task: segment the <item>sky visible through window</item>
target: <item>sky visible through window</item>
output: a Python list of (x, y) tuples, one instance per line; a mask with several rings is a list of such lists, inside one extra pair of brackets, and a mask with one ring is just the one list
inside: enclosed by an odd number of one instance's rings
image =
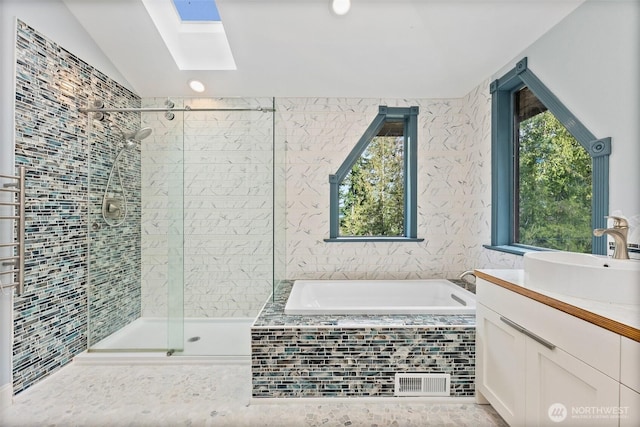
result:
[(172, 0), (182, 21), (221, 21), (219, 13), (216, 4), (214, 0)]

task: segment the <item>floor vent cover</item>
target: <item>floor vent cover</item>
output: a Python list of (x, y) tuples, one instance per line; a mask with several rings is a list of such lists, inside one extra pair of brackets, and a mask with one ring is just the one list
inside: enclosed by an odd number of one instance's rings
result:
[(395, 396), (450, 396), (450, 374), (430, 373), (396, 373), (395, 378)]

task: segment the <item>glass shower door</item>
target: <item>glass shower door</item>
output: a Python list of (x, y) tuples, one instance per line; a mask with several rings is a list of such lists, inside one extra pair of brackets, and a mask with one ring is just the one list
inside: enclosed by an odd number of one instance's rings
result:
[(169, 151), (168, 156), (170, 160), (170, 170), (167, 176), (168, 184), (168, 203), (167, 207), (168, 225), (167, 236), (168, 264), (167, 321), (167, 340), (168, 354), (184, 351), (185, 338), (184, 333), (184, 171), (183, 150), (174, 149)]
[[(104, 120), (96, 120), (94, 114), (89, 114), (89, 169), (88, 184), (89, 224), (88, 287), (88, 351), (93, 352), (165, 352), (170, 355), (184, 349), (184, 295), (183, 170), (183, 135), (182, 120), (168, 121), (164, 113), (119, 111), (105, 116)], [(104, 208), (106, 200), (122, 208), (122, 213), (115, 222)], [(142, 139), (131, 138), (132, 132), (147, 128)]]
[[(147, 111), (142, 113), (142, 124), (153, 128), (153, 135), (142, 147), (142, 231), (141, 244), (142, 250), (141, 317), (159, 322), (163, 326), (162, 345), (169, 356), (184, 351), (184, 119), (184, 113), (176, 112), (171, 115), (160, 112)], [(152, 108), (162, 104), (163, 100), (153, 98), (145, 101)]]
[(134, 137), (126, 138), (124, 131), (134, 133), (141, 130), (140, 113), (117, 113), (107, 114), (88, 114), (88, 237), (88, 272), (87, 287), (88, 309), (88, 351), (96, 352), (137, 351), (156, 346), (155, 342), (133, 338), (142, 325), (136, 321), (140, 316), (141, 298), (140, 293), (141, 271), (141, 254), (140, 250), (141, 232), (141, 144)]

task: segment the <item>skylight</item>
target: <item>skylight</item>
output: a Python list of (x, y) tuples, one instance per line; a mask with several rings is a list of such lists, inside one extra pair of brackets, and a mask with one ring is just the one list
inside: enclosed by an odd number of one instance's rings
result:
[(221, 21), (219, 13), (216, 5), (215, 0), (172, 0), (182, 21), (214, 21), (216, 22)]
[(142, 0), (142, 1), (179, 69), (184, 70), (236, 70), (236, 65), (214, 0), (175, 0), (171, 1), (163, 0)]

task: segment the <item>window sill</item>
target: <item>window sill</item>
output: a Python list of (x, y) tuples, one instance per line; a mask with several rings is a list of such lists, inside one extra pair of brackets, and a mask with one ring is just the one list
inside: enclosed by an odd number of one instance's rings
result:
[(489, 245), (483, 245), (484, 248), (491, 250), (512, 254), (522, 256), (528, 252), (537, 252), (548, 251), (547, 249), (528, 247), (529, 246), (506, 245), (499, 245), (495, 246)]
[(424, 238), (418, 238), (396, 237), (382, 237), (346, 237), (328, 238), (323, 241), (333, 243), (337, 242), (420, 242), (424, 241)]

